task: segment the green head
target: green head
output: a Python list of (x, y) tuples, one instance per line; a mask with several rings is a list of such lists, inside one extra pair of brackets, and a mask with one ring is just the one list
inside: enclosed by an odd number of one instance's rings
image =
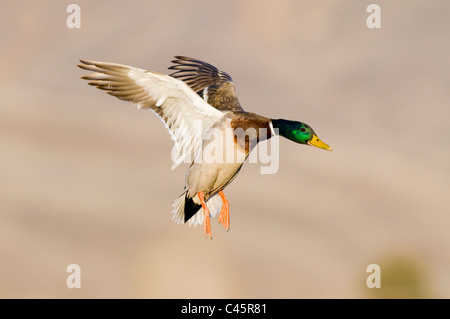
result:
[(308, 125), (304, 123), (300, 122), (281, 119), (272, 119), (272, 124), (274, 128), (279, 130), (278, 134), (297, 143), (310, 145), (330, 151), (333, 151), (330, 147), (319, 139), (312, 128)]

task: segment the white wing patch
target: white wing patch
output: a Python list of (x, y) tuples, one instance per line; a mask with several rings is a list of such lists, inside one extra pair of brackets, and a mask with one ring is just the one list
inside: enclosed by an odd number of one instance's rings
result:
[(204, 101), (208, 101), (208, 87), (205, 87), (203, 90), (203, 97)]

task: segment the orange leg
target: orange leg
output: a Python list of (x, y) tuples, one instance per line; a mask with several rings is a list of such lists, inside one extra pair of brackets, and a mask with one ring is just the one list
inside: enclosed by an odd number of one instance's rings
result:
[(220, 214), (219, 215), (218, 221), (222, 224), (224, 228), (228, 231), (230, 226), (229, 207), (230, 207), (229, 203), (224, 194), (223, 191), (220, 191), (219, 194), (222, 199), (223, 202)]
[(204, 199), (204, 195), (202, 191), (201, 191), (197, 193), (201, 203), (203, 209), (204, 215), (204, 229), (206, 238), (209, 235), (212, 240), (212, 235), (210, 221), (210, 213)]

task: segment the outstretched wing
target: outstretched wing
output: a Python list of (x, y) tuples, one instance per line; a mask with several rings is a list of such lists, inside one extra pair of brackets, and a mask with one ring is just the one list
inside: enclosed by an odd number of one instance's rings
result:
[(118, 64), (80, 60), (81, 64), (77, 65), (82, 69), (95, 72), (81, 78), (91, 81), (88, 83), (120, 99), (134, 103), (139, 108), (153, 110), (165, 124), (175, 142), (175, 154), (172, 153), (173, 164), (172, 169), (176, 167), (201, 144), (204, 131), (221, 118), (224, 114), (210, 105), (202, 99), (188, 86), (183, 82), (170, 76)]
[(175, 56), (176, 60), (171, 61), (176, 64), (168, 68), (176, 71), (171, 74), (172, 77), (180, 79), (184, 81), (208, 103), (217, 109), (225, 112), (230, 111), (242, 112), (244, 111), (241, 106), (236, 95), (235, 87), (231, 77), (225, 72), (220, 70), (208, 63), (192, 58), (181, 56)]

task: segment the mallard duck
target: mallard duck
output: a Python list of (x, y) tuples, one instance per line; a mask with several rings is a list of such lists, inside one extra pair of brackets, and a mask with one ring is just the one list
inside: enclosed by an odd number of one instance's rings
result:
[[(230, 226), (229, 203), (223, 192), (226, 187), (236, 177), (249, 154), (260, 141), (268, 139), (277, 134), (297, 143), (314, 146), (328, 151), (332, 150), (328, 145), (321, 141), (310, 126), (301, 122), (282, 119), (272, 119), (257, 114), (244, 111), (237, 98), (234, 84), (229, 74), (204, 61), (182, 56), (176, 56), (170, 69), (175, 72), (167, 75), (119, 64), (80, 60), (79, 68), (95, 72), (81, 77), (92, 85), (120, 99), (131, 102), (141, 109), (150, 109), (161, 119), (172, 136), (175, 143), (172, 159), (174, 169), (187, 158), (191, 164), (186, 174), (184, 190), (173, 204), (173, 219), (178, 223), (203, 224), (205, 236), (212, 238), (210, 219), (219, 213), (218, 221), (228, 231)], [(210, 161), (203, 160), (206, 150), (217, 150), (210, 153)], [(216, 138), (205, 138), (215, 132)], [(246, 134), (235, 134), (240, 129)], [(217, 138), (217, 132), (222, 134), (222, 138)], [(231, 157), (224, 161), (224, 154)]]

